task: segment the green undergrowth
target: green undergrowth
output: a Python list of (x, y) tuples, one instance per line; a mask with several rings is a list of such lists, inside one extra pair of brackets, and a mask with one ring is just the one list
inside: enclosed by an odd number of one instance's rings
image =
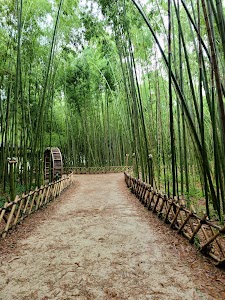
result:
[[(4, 192), (2, 185), (0, 188), (0, 207), (3, 207), (5, 203), (5, 202), (9, 202), (11, 201), (10, 196), (10, 189), (9, 185), (7, 185), (5, 190)], [(17, 184), (15, 192), (16, 195), (21, 195), (26, 191), (26, 187), (24, 185), (18, 184)]]

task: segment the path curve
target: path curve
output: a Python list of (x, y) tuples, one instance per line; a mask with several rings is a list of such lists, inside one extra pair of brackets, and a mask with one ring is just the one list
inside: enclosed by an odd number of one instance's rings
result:
[(201, 291), (193, 278), (189, 267), (183, 262), (178, 262), (170, 243), (163, 241), (149, 221), (150, 215), (143, 208), (138, 206), (138, 201), (125, 187), (122, 174), (103, 174), (99, 175), (76, 175), (73, 193), (66, 193), (61, 196), (61, 200), (57, 205), (55, 210), (33, 230), (32, 235), (18, 241), (17, 246), (18, 253), (12, 252), (10, 257), (6, 255), (0, 266), (0, 300), (36, 300), (103, 299), (119, 299), (140, 300), (144, 299), (163, 300), (174, 300), (215, 299)]

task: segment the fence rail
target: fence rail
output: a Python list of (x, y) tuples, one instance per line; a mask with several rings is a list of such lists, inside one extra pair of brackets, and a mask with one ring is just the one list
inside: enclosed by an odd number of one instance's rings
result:
[(131, 176), (125, 171), (125, 182), (132, 192), (148, 210), (158, 214), (158, 217), (166, 223), (170, 224), (171, 228), (175, 229), (189, 240), (189, 242), (195, 244), (201, 252), (213, 258), (217, 266), (225, 266), (225, 225), (222, 227), (208, 220), (206, 216), (200, 217), (192, 211), (187, 209), (184, 204), (180, 203), (176, 200), (163, 195), (155, 190), (148, 184)]
[(21, 197), (17, 196), (13, 202), (6, 202), (2, 208), (0, 208), (0, 238), (5, 238), (9, 231), (15, 227), (25, 218), (29, 215), (36, 211), (60, 195), (62, 191), (72, 183), (72, 174), (70, 174), (65, 176), (61, 179), (57, 181), (41, 187), (34, 190), (25, 195), (24, 193)]
[(72, 172), (75, 174), (91, 174), (108, 173), (114, 173), (125, 172), (125, 171), (130, 173), (133, 171), (133, 167), (131, 166), (102, 166), (100, 167), (75, 167), (63, 168), (68, 172)]

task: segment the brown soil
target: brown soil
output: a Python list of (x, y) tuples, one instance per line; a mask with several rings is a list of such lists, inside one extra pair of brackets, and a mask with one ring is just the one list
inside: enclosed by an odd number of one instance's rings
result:
[(68, 189), (52, 204), (28, 218), (13, 232), (4, 240), (0, 242), (1, 259), (0, 264), (0, 300), (39, 300), (100, 299), (158, 300), (199, 299), (225, 299), (225, 272), (216, 268), (210, 261), (197, 252), (194, 247), (167, 226), (154, 215), (146, 210), (130, 192), (125, 185), (122, 174), (103, 174), (99, 175), (76, 175), (74, 185)]

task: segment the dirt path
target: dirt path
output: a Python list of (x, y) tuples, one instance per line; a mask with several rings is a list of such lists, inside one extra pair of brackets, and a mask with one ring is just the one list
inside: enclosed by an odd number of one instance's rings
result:
[[(155, 230), (154, 226), (165, 226), (144, 209), (125, 187), (122, 174), (110, 174), (106, 175), (85, 175), (75, 176), (76, 184), (68, 190), (53, 204), (44, 211), (40, 212), (28, 219), (25, 224), (20, 226), (19, 232), (14, 234), (3, 247), (2, 241), (0, 247), (3, 252), (0, 268), (0, 300), (50, 299), (55, 300), (84, 299), (132, 299), (136, 300), (149, 299), (157, 300), (200, 299), (225, 299), (223, 292), (223, 273), (215, 270), (217, 285), (221, 284), (221, 289), (218, 294), (210, 287), (206, 290), (207, 278), (209, 286), (214, 270), (212, 266), (200, 271), (208, 272), (208, 276), (201, 286), (201, 280), (194, 275), (193, 268), (196, 263), (200, 266), (208, 263), (200, 259), (194, 251), (191, 268), (185, 262), (177, 262), (176, 256), (188, 255), (185, 244), (182, 249), (173, 244), (181, 238), (175, 238), (166, 227), (166, 233), (160, 229)], [(219, 277), (221, 282), (217, 283)]]

